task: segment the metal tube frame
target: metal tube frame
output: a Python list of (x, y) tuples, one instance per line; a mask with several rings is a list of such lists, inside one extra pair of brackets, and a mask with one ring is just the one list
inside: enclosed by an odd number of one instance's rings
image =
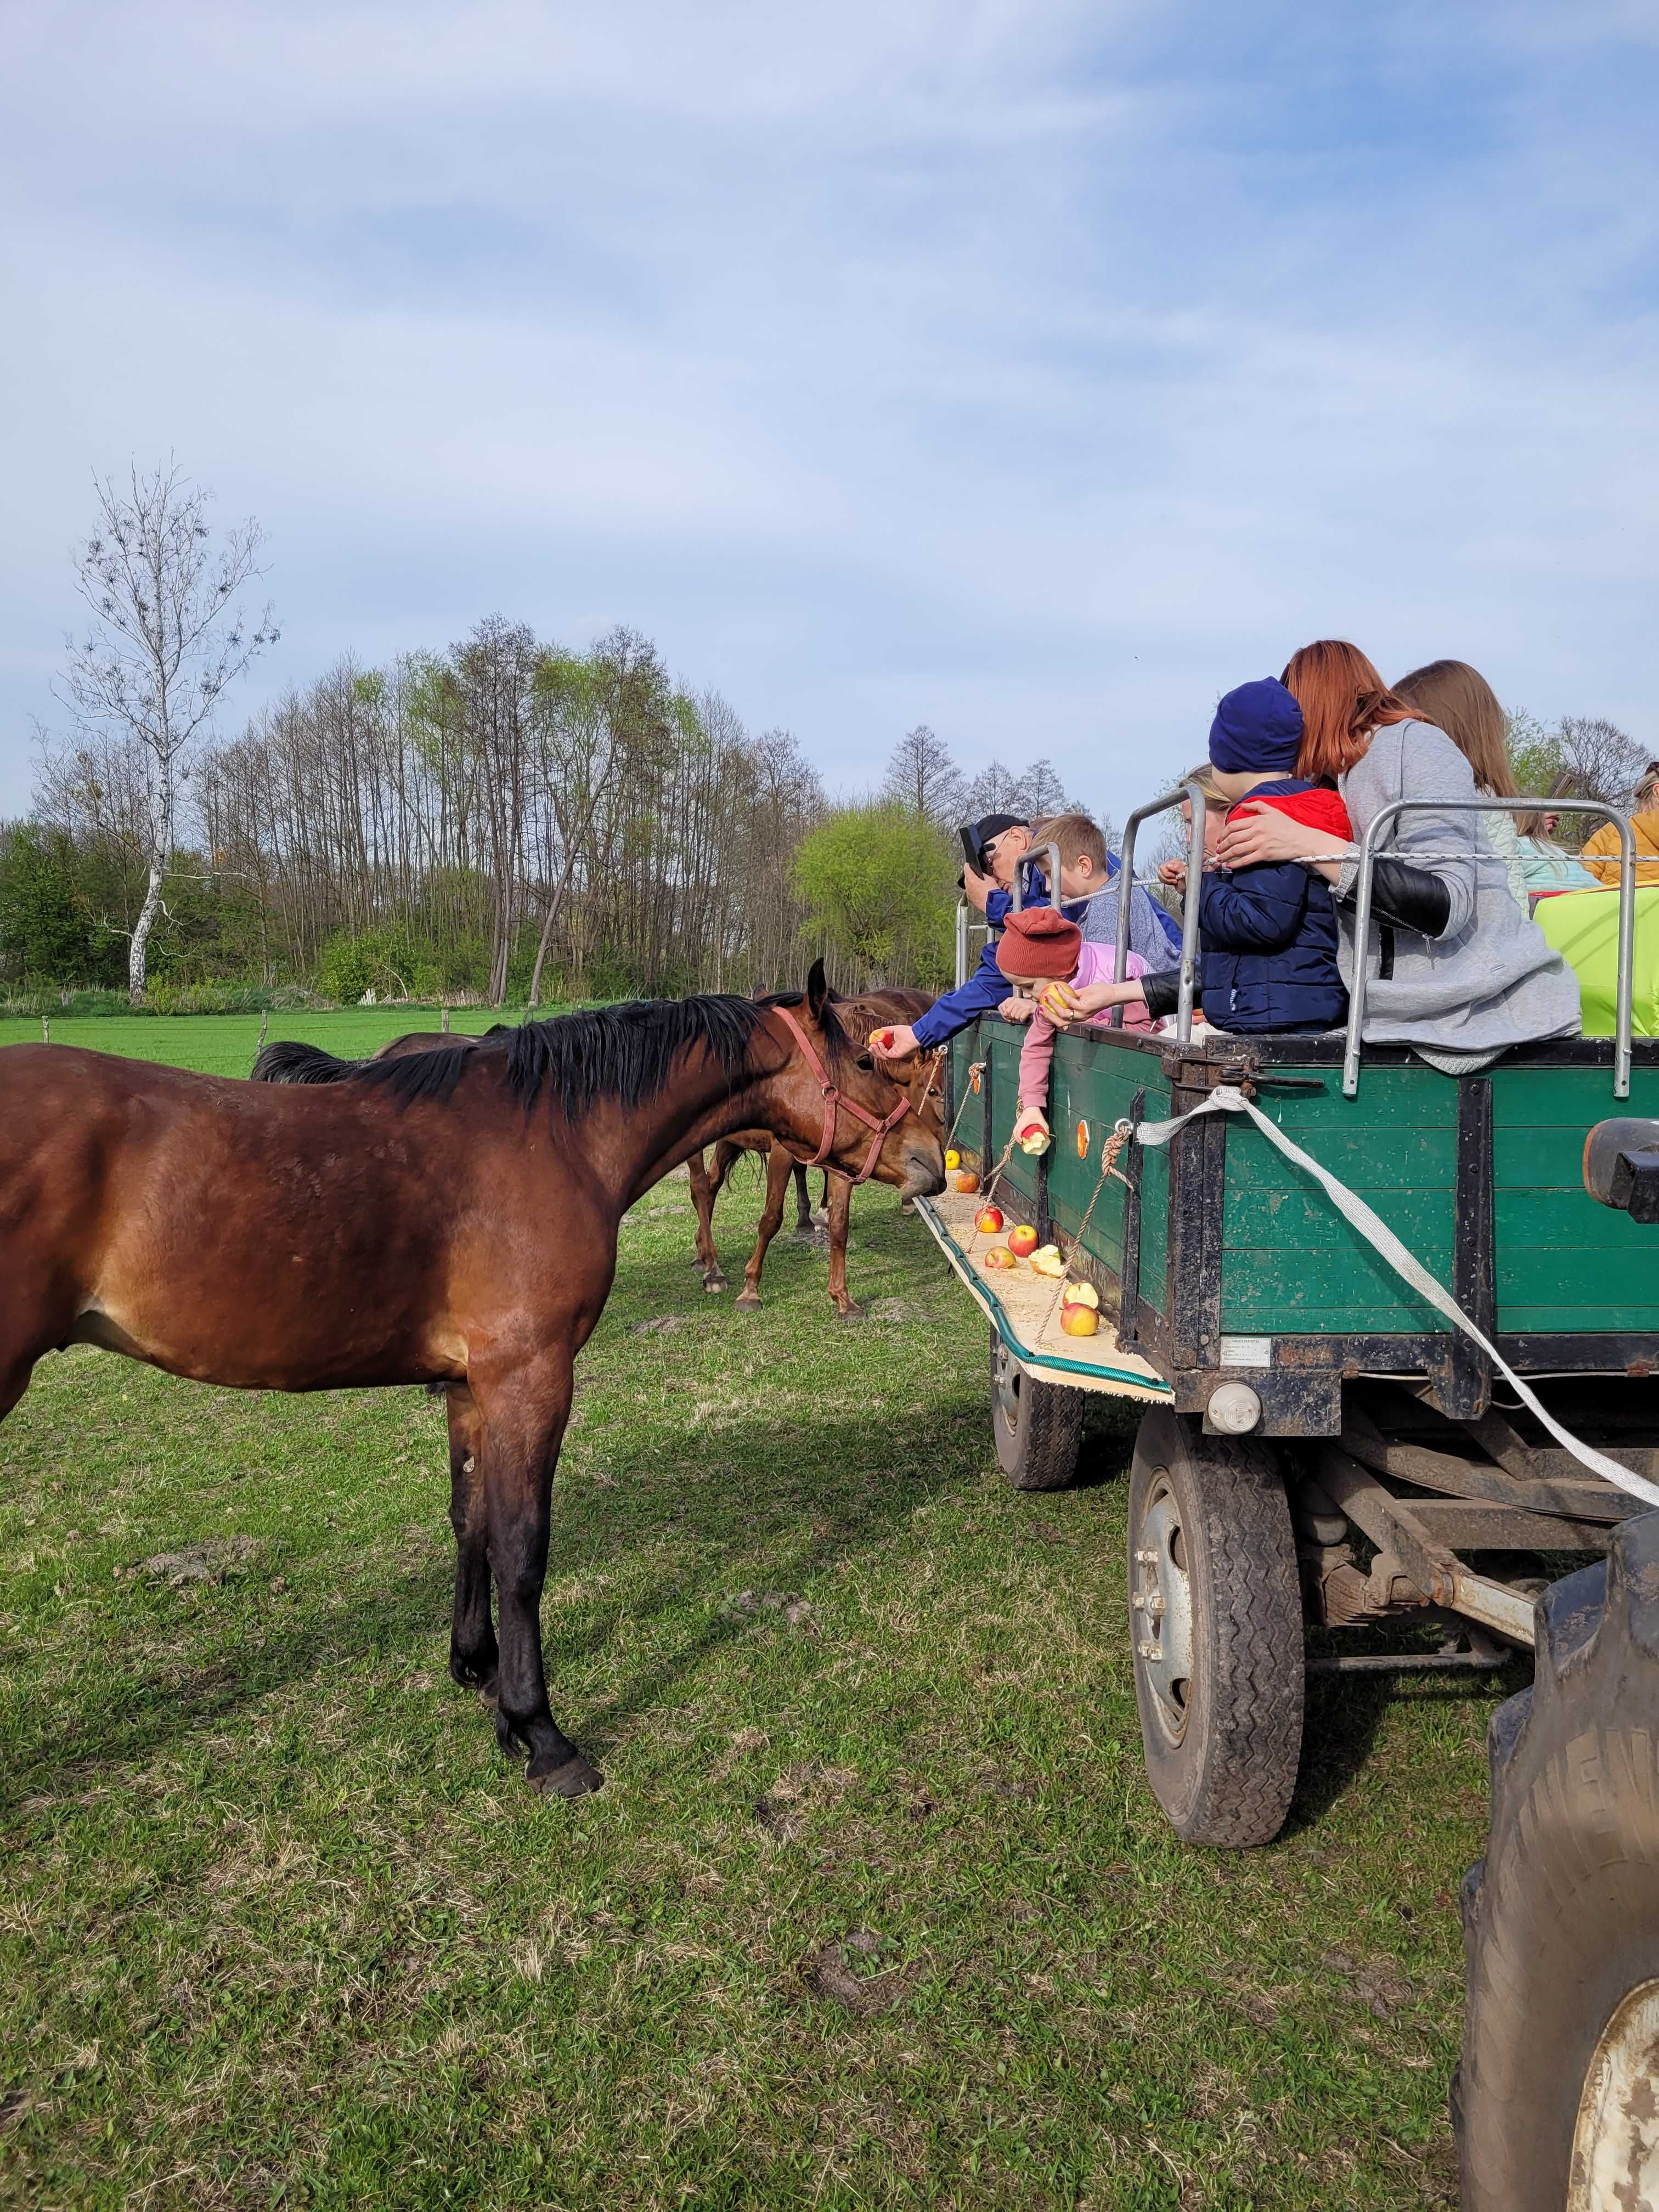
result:
[[(1346, 1097), (1357, 1096), (1368, 978), (1368, 945), (1375, 867), (1383, 833), (1407, 811), (1436, 813), (1532, 812), (1548, 804), (1559, 811), (1596, 815), (1614, 824), (1620, 841), (1620, 868), (1613, 1086), (1615, 1099), (1628, 1098), (1630, 1087), (1635, 904), (1635, 849), (1629, 818), (1605, 803), (1575, 798), (1570, 804), (1542, 801), (1538, 797), (1504, 799), (1484, 795), (1466, 799), (1400, 799), (1383, 807), (1368, 826), (1358, 848), (1358, 867), (1354, 901), (1354, 956), (1342, 1084)], [(1396, 855), (1410, 865), (1410, 853)], [(1469, 858), (1479, 860), (1479, 851), (1472, 848)]]
[[(1182, 939), (1178, 988), (1176, 1042), (1182, 1046), (1190, 1041), (1197, 961), (1199, 902), (1204, 854), (1206, 801), (1200, 785), (1190, 779), (1182, 787), (1131, 812), (1125, 822), (1117, 881), (1120, 890), (1114, 974), (1120, 981), (1126, 975), (1133, 885), (1133, 855), (1139, 823), (1188, 802), (1191, 810), (1187, 881), (1182, 915)], [(1120, 1005), (1110, 1010), (1110, 1026), (1121, 1027), (1124, 1009)]]

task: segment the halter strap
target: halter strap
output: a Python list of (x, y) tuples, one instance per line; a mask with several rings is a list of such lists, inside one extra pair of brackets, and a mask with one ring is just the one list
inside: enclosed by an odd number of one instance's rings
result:
[(793, 1034), (803, 1055), (819, 1085), (824, 1103), (823, 1126), (817, 1151), (807, 1166), (824, 1166), (835, 1146), (839, 1113), (843, 1108), (873, 1133), (862, 1167), (849, 1179), (854, 1186), (864, 1183), (872, 1174), (885, 1138), (910, 1109), (911, 1101), (905, 1096), (884, 1119), (879, 1119), (857, 1101), (843, 1095), (830, 1079), (823, 1062), (801, 1024), (787, 1006), (777, 1006), (773, 1008)]

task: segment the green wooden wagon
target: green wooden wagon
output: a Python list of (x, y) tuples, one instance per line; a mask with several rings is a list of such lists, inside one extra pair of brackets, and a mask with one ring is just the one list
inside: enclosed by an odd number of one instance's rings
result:
[[(1106, 1327), (1092, 1340), (1060, 1334), (1051, 1287), (986, 1269), (975, 1195), (923, 1202), (927, 1224), (990, 1319), (992, 1420), (1000, 1465), (1018, 1487), (1053, 1488), (1071, 1480), (1090, 1392), (1118, 1392), (1146, 1401), (1129, 1479), (1129, 1614), (1146, 1763), (1152, 1787), (1179, 1834), (1193, 1842), (1244, 1845), (1273, 1838), (1287, 1814), (1301, 1749), (1307, 1628), (1370, 1630), (1351, 1652), (1320, 1638), (1322, 1668), (1496, 1667), (1533, 1638), (1533, 1602), (1559, 1553), (1599, 1557), (1639, 1501), (1583, 1467), (1521, 1403), (1492, 1358), (1400, 1275), (1313, 1178), (1243, 1114), (1202, 1114), (1158, 1149), (1132, 1142), (1106, 1174), (1105, 1140), (1123, 1127), (1181, 1117), (1228, 1085), (1380, 1216), (1560, 1423), (1638, 1475), (1659, 1476), (1659, 1271), (1639, 1193), (1602, 1203), (1585, 1188), (1586, 1138), (1610, 1118), (1659, 1117), (1659, 1041), (1630, 1040), (1626, 927), (1620, 1034), (1521, 1050), (1475, 1075), (1450, 1079), (1402, 1048), (1358, 1048), (1359, 1006), (1349, 1037), (1241, 1037), (1205, 1029), (1171, 1037), (1118, 1030), (1061, 1036), (1054, 1056), (1047, 1153), (1009, 1152), (1022, 1030), (991, 1016), (951, 1046), (946, 1107), (965, 1165), (987, 1179), (1000, 1162), (998, 1200), (1095, 1285)], [(1359, 903), (1364, 905), (1382, 823), (1366, 838)], [(1189, 1014), (1195, 922), (1189, 908), (1182, 1014)], [(1123, 862), (1132, 871), (1134, 826), (1181, 793), (1132, 817)], [(1391, 1633), (1429, 1625), (1440, 1638)]]

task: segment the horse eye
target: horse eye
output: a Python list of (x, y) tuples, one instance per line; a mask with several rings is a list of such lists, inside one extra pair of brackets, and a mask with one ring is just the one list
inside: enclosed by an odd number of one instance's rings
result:
[(857, 1065), (862, 1072), (873, 1072), (874, 1068), (873, 1056), (867, 1052), (859, 1056)]

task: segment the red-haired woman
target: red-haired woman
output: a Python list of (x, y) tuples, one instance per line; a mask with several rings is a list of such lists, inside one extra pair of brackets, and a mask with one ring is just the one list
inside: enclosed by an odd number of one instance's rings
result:
[[(1504, 865), (1482, 836), (1474, 813), (1425, 811), (1396, 818), (1376, 866), (1364, 1036), (1368, 1043), (1407, 1043), (1445, 1073), (1462, 1073), (1483, 1066), (1512, 1045), (1580, 1031), (1578, 981), (1510, 894)], [(1419, 717), (1421, 710), (1389, 689), (1366, 656), (1344, 641), (1321, 641), (1294, 653), (1281, 678), (1302, 708), (1305, 732), (1297, 775), (1338, 783), (1358, 839), (1384, 806), (1399, 799), (1474, 799), (1478, 793), (1470, 763), (1445, 734)], [(1352, 986), (1354, 957), (1352, 900), (1358, 872), (1354, 847), (1265, 810), (1251, 814), (1247, 803), (1231, 816), (1217, 849), (1223, 866), (1308, 858), (1335, 887), (1342, 933), (1340, 957), (1344, 979)]]

